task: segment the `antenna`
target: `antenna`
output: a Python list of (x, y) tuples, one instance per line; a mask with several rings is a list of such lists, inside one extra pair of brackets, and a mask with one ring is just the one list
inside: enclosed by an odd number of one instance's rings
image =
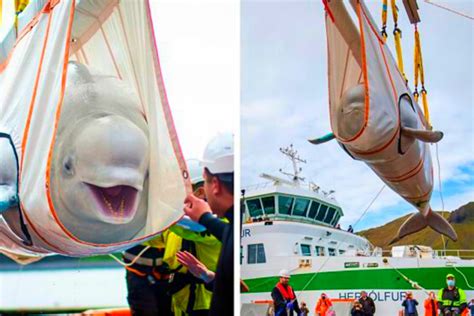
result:
[(281, 153), (288, 157), (292, 162), (293, 166), (293, 173), (289, 173), (284, 171), (281, 169), (279, 169), (280, 172), (285, 175), (291, 178), (294, 184), (299, 184), (300, 181), (304, 181), (305, 178), (299, 176), (302, 170), (302, 168), (297, 165), (298, 162), (302, 163), (306, 163), (306, 160), (302, 159), (298, 154), (297, 150), (293, 149), (293, 144), (290, 144), (290, 146), (285, 148), (281, 148), (279, 149)]

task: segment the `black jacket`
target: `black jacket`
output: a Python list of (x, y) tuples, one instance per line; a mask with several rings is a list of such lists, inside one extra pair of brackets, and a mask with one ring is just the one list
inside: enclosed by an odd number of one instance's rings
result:
[[(274, 302), (274, 305), (275, 315), (283, 316), (293, 316), (293, 312), (292, 311), (290, 315), (286, 312), (286, 304), (290, 302), (286, 300), (285, 300), (280, 292), (280, 290), (275, 286), (272, 291), (271, 295)], [(293, 303), (293, 309), (297, 314), (298, 315), (301, 313), (298, 302), (295, 294), (293, 290), (293, 294), (295, 297), (295, 299)], [(277, 314), (278, 311), (283, 311), (279, 314)]]
[(209, 315), (214, 316), (233, 315), (233, 307), (234, 285), (233, 276), (234, 272), (233, 241), (233, 207), (226, 212), (225, 216), (229, 221), (229, 223), (225, 223), (215, 217), (210, 213), (206, 213), (199, 219), (199, 223), (207, 228), (209, 232), (222, 242), (222, 246), (217, 267), (214, 281), (213, 294)]
[(365, 300), (361, 298), (359, 300), (360, 304), (362, 304), (363, 309), (366, 316), (372, 316), (374, 315), (376, 310), (374, 301), (368, 296), (367, 296)]
[(361, 309), (355, 309), (354, 306), (351, 310), (351, 316), (365, 316), (365, 314), (363, 310)]

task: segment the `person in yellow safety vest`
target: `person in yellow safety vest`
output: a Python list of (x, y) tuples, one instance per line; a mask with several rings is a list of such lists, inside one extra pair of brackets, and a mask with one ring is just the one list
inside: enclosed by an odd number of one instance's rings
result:
[[(185, 229), (180, 226), (176, 225), (153, 239), (124, 251), (123, 256), (125, 264), (136, 260), (134, 264), (126, 267), (126, 275), (128, 295), (127, 299), (133, 316), (146, 315), (180, 316), (185, 315), (194, 316), (207, 315), (210, 306), (212, 295), (212, 287), (206, 288), (204, 281), (189, 274), (186, 268), (179, 264), (176, 258), (176, 253), (181, 250), (187, 251), (195, 255), (208, 266), (210, 270), (215, 271), (221, 247), (221, 243), (213, 236), (205, 231), (200, 233)], [(204, 198), (204, 192), (201, 187), (204, 180), (200, 174), (201, 166), (197, 172), (199, 176), (195, 176), (196, 162), (189, 160), (188, 164), (195, 195)]]
[[(163, 259), (168, 265), (175, 272), (171, 289), (173, 309), (176, 316), (188, 315), (189, 316), (208, 316), (212, 297), (212, 287), (202, 279), (192, 275), (185, 266), (181, 265), (177, 259), (176, 254), (180, 251), (187, 251), (200, 260), (210, 271), (215, 272), (221, 248), (221, 242), (215, 237), (207, 231), (197, 232), (186, 229), (178, 225), (174, 225), (169, 229), (171, 233), (168, 236)], [(200, 198), (205, 199), (205, 194), (202, 188), (204, 180), (202, 176), (202, 168), (199, 164), (199, 160), (188, 160), (187, 163), (193, 187), (194, 194)]]
[(164, 260), (172, 270), (176, 270), (171, 288), (172, 302), (175, 316), (185, 315), (192, 316), (208, 316), (212, 297), (212, 288), (203, 279), (196, 277), (189, 272), (187, 268), (179, 263), (176, 255), (178, 251), (186, 251), (192, 254), (200, 260), (211, 271), (215, 272), (221, 247), (221, 243), (213, 236), (206, 232), (200, 233), (190, 231), (178, 226), (173, 226), (170, 230), (165, 250)]
[(163, 260), (167, 239), (170, 234), (168, 230), (157, 237), (141, 245), (135, 246), (123, 252), (123, 259), (125, 263), (129, 263), (135, 260), (134, 264), (130, 266), (126, 266), (126, 275), (127, 289), (128, 293), (127, 298), (130, 309), (133, 316), (161, 315), (166, 316), (173, 316), (172, 311), (172, 299), (169, 293), (173, 278), (173, 274)]
[(452, 274), (447, 274), (446, 279), (447, 287), (440, 289), (438, 293), (438, 307), (441, 312), (443, 316), (452, 316), (461, 315), (463, 311), (467, 308), (467, 304), (466, 295), (464, 291), (460, 288), (456, 287), (455, 282), (455, 276)]

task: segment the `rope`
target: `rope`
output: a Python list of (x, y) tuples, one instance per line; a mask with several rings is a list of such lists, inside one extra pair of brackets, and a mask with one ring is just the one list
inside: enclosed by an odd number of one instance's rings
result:
[(147, 250), (152, 246), (146, 246), (143, 250), (139, 252), (137, 256), (129, 263), (126, 263), (113, 255), (114, 254), (110, 254), (108, 255), (112, 258), (121, 265), (125, 267), (127, 267), (132, 266)]
[(470, 285), (467, 278), (466, 277), (457, 267), (453, 266), (453, 267), (458, 273), (462, 275), (465, 281), (467, 286), (471, 289), (474, 289), (474, 287)]
[[(373, 204), (377, 199), (385, 188), (386, 187), (385, 183), (380, 190), (378, 192), (355, 223), (354, 223), (353, 227), (357, 227), (356, 226), (365, 215)], [(299, 297), (302, 293), (309, 285), (314, 279), (317, 275), (327, 263), (330, 260), (331, 256), (328, 256), (319, 269), (315, 272), (314, 273), (310, 280), (306, 283), (302, 290), (298, 291), (297, 297)], [(347, 235), (339, 244), (336, 249), (336, 253), (337, 252), (342, 244), (348, 237)]]
[(406, 281), (414, 288), (423, 290), (427, 295), (429, 295), (429, 291), (425, 289), (425, 288), (418, 284), (418, 282), (413, 281), (401, 272), (395, 267), (388, 262), (388, 260), (387, 259), (387, 264), (391, 267)]
[(450, 12), (471, 20), (474, 20), (474, 17), (471, 16), (456, 10), (450, 8), (446, 6), (441, 5), (433, 2), (429, 0), (423, 0), (426, 1), (424, 2), (432, 5)]

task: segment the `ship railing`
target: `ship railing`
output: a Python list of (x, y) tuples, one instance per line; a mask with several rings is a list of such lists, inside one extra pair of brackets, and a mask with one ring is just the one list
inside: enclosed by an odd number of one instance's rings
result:
[(474, 259), (474, 250), (470, 249), (436, 249), (434, 250), (433, 250), (435, 259), (436, 258), (457, 257), (464, 259)]
[[(474, 250), (470, 249), (434, 249), (427, 251), (423, 251), (415, 250), (414, 252), (405, 254), (403, 257), (412, 257), (427, 258), (431, 257), (432, 258), (443, 259), (453, 257), (464, 259), (474, 259)], [(376, 254), (374, 251), (374, 256), (392, 257), (392, 250), (381, 250), (383, 251), (378, 250)]]

